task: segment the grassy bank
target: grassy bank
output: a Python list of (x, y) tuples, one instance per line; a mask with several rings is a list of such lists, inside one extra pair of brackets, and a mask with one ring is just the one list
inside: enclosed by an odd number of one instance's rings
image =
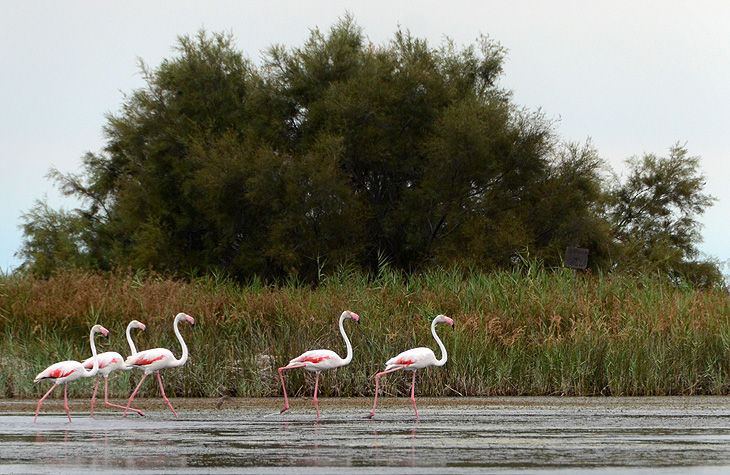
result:
[[(173, 316), (182, 310), (196, 318), (196, 328), (180, 325), (192, 356), (183, 368), (165, 371), (166, 392), (180, 396), (277, 396), (282, 393), (275, 369), (307, 349), (330, 348), (343, 355), (345, 347), (337, 328), (337, 317), (346, 308), (361, 315), (361, 325), (345, 322), (356, 354), (350, 366), (323, 374), (321, 396), (372, 396), (373, 376), (390, 356), (413, 346), (429, 346), (439, 353), (429, 331), (430, 319), (440, 312), (455, 319), (455, 331), (443, 324), (438, 330), (450, 354), (447, 366), (418, 372), (417, 393), (424, 396), (537, 395), (668, 395), (727, 394), (730, 383), (730, 300), (724, 291), (676, 287), (655, 277), (579, 276), (576, 287), (571, 270), (548, 271), (530, 264), (517, 271), (486, 274), (442, 271), (407, 278), (386, 269), (375, 279), (345, 271), (325, 278), (317, 288), (292, 283), (269, 287), (255, 282), (244, 286), (211, 276), (182, 281), (157, 276), (66, 272), (47, 280), (0, 275), (0, 397), (37, 397), (49, 384), (35, 385), (32, 378), (52, 362), (89, 357), (88, 330), (96, 322), (111, 330), (109, 343), (98, 340), (100, 351), (111, 350), (129, 354), (123, 331), (132, 318), (146, 323), (148, 332), (134, 334), (138, 348), (168, 347), (178, 356), (180, 351), (171, 329)], [(312, 395), (314, 377), (301, 370), (286, 375), (291, 396)], [(110, 396), (126, 397), (139, 377), (139, 371), (110, 376)], [(382, 380), (385, 395), (406, 395), (410, 377), (395, 374)], [(91, 380), (70, 384), (69, 393), (76, 398), (90, 396)], [(142, 394), (156, 395), (155, 384), (149, 383)]]

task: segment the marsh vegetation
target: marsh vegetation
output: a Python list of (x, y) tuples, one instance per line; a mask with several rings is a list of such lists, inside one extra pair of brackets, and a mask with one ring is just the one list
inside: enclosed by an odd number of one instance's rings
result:
[[(196, 328), (182, 331), (192, 354), (186, 366), (164, 374), (168, 395), (191, 397), (264, 397), (282, 394), (275, 370), (306, 349), (329, 348), (344, 355), (344, 344), (337, 328), (337, 318), (345, 308), (359, 313), (362, 323), (349, 331), (355, 353), (351, 364), (322, 375), (320, 397), (373, 396), (373, 376), (390, 356), (414, 346), (436, 347), (429, 332), (430, 320), (441, 312), (455, 319), (456, 327), (439, 329), (450, 357), (446, 366), (420, 372), (416, 390), (419, 396), (571, 395), (674, 395), (727, 394), (730, 383), (728, 349), (730, 342), (729, 300), (726, 291), (678, 285), (658, 276), (575, 275), (569, 270), (551, 270), (525, 261), (509, 271), (483, 273), (453, 268), (408, 276), (384, 266), (376, 276), (343, 270), (323, 277), (317, 286), (291, 281), (268, 285), (256, 280), (242, 284), (213, 275), (175, 279), (152, 273), (99, 273), (84, 271), (59, 272), (48, 279), (6, 274), (0, 278), (0, 393), (3, 397), (38, 397), (43, 389), (31, 383), (38, 372), (56, 360), (88, 358), (88, 330), (99, 322), (112, 332), (103, 349), (128, 354), (123, 328), (134, 318), (146, 324), (149, 330), (135, 334), (138, 348), (165, 347), (180, 351), (172, 331), (173, 316), (182, 310), (196, 318)], [(303, 371), (289, 374), (287, 384), (291, 397), (312, 395), (314, 377)], [(110, 397), (127, 397), (140, 375), (131, 371), (110, 377)], [(411, 379), (405, 376), (385, 380), (381, 391), (384, 396), (405, 395)], [(68, 388), (72, 397), (90, 397), (91, 381)], [(160, 391), (150, 384), (147, 395)]]

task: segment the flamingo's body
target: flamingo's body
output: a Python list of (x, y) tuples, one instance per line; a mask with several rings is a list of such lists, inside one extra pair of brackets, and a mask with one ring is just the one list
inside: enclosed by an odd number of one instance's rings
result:
[[(108, 377), (111, 372), (118, 370), (126, 371), (132, 369), (134, 366), (127, 365), (124, 358), (118, 352), (105, 352), (98, 355), (98, 361), (99, 367), (97, 383), (94, 388), (91, 404), (91, 417), (94, 414), (95, 400), (99, 383), (102, 377), (104, 377), (104, 399), (105, 405), (122, 409), (126, 407), (114, 404), (108, 402)], [(128, 325), (126, 331), (126, 336), (132, 356), (137, 353), (136, 347), (131, 337), (131, 328), (137, 328), (146, 331), (146, 326), (137, 320), (133, 320)], [(82, 363), (87, 369), (92, 367), (94, 358), (90, 358)], [(133, 408), (129, 408), (143, 416), (143, 412)]]
[(154, 372), (157, 376), (162, 396), (162, 397), (177, 418), (177, 414), (166, 396), (159, 370), (169, 368), (182, 366), (188, 360), (188, 349), (178, 328), (178, 322), (186, 320), (192, 325), (196, 324), (194, 318), (184, 313), (179, 313), (174, 320), (174, 332), (180, 343), (182, 348), (182, 355), (180, 359), (176, 359), (170, 350), (163, 348), (156, 348), (142, 351), (132, 355), (126, 359), (126, 365), (131, 366), (138, 367), (144, 370), (144, 375), (131, 395), (123, 416), (124, 417), (129, 409), (134, 398), (146, 377)]
[(71, 420), (67, 394), (67, 383), (82, 378), (86, 378), (95, 376), (99, 369), (99, 365), (96, 348), (94, 340), (95, 333), (100, 333), (108, 338), (108, 330), (100, 325), (94, 325), (90, 332), (90, 345), (92, 352), (92, 366), (91, 370), (87, 370), (81, 362), (69, 360), (56, 363), (50, 366), (36, 376), (33, 382), (38, 382), (44, 379), (48, 379), (53, 381), (53, 385), (38, 402), (34, 423), (36, 422), (41, 405), (46, 398), (55, 388), (58, 384), (64, 384), (64, 405), (70, 423)]
[(334, 352), (326, 349), (310, 350), (293, 359), (285, 366), (278, 369), (283, 389), (285, 400), (285, 406), (281, 411), (282, 413), (289, 409), (288, 399), (285, 385), (283, 377), (283, 371), (291, 369), (300, 368), (316, 373), (314, 393), (314, 401), (317, 417), (319, 417), (318, 402), (318, 384), (320, 372), (326, 370), (336, 368), (347, 365), (351, 362), (353, 355), (352, 346), (345, 332), (343, 323), (345, 319), (352, 319), (359, 324), (360, 317), (352, 311), (344, 311), (341, 315), (339, 321), (339, 328), (346, 345), (347, 353), (344, 359)]
[(382, 375), (394, 372), (400, 370), (409, 370), (413, 372), (411, 388), (411, 399), (417, 419), (419, 418), (415, 400), (415, 384), (416, 370), (425, 368), (431, 366), (443, 366), (447, 360), (447, 352), (442, 342), (436, 333), (435, 328), (437, 323), (444, 322), (454, 327), (454, 323), (452, 319), (443, 315), (439, 315), (432, 321), (431, 328), (431, 332), (439, 347), (442, 355), (441, 359), (436, 359), (434, 352), (430, 348), (420, 347), (407, 350), (390, 359), (386, 362), (386, 366), (385, 370), (376, 374), (375, 379), (376, 383), (373, 410), (367, 417), (371, 418), (375, 415), (378, 393), (379, 379)]

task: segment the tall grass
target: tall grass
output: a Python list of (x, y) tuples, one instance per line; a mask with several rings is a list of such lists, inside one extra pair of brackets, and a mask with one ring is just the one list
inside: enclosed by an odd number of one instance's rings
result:
[[(149, 331), (134, 333), (138, 348), (167, 347), (180, 354), (171, 326), (174, 315), (182, 310), (196, 318), (196, 328), (180, 325), (192, 356), (185, 367), (165, 372), (166, 391), (177, 396), (280, 396), (277, 368), (307, 349), (328, 348), (344, 354), (344, 345), (337, 329), (337, 317), (347, 308), (361, 315), (361, 325), (346, 321), (346, 329), (353, 343), (355, 356), (350, 366), (322, 374), (321, 396), (372, 396), (373, 376), (390, 356), (413, 346), (436, 347), (429, 330), (430, 319), (441, 312), (455, 319), (455, 330), (443, 325), (437, 329), (450, 353), (446, 367), (422, 370), (416, 384), (419, 395), (658, 395), (727, 394), (729, 385), (730, 301), (726, 292), (678, 287), (655, 276), (582, 275), (575, 283), (572, 271), (548, 270), (529, 262), (511, 271), (484, 273), (455, 268), (428, 272), (408, 277), (383, 265), (375, 277), (344, 269), (324, 277), (316, 288), (293, 282), (267, 286), (258, 280), (244, 286), (215, 275), (178, 280), (151, 274), (62, 272), (47, 280), (13, 275), (0, 275), (0, 397), (38, 397), (44, 389), (31, 382), (37, 373), (56, 360), (88, 358), (88, 331), (92, 324), (101, 323), (111, 331), (109, 344), (97, 341), (100, 351), (128, 352), (123, 330), (132, 318), (145, 322)], [(110, 395), (125, 398), (139, 378), (139, 371), (110, 376)], [(305, 371), (292, 371), (286, 376), (293, 395), (311, 395), (314, 378)], [(406, 395), (411, 378), (397, 374), (383, 380), (383, 392), (390, 395)], [(70, 385), (71, 396), (87, 398), (92, 382)], [(151, 383), (143, 390), (155, 395), (158, 390)]]

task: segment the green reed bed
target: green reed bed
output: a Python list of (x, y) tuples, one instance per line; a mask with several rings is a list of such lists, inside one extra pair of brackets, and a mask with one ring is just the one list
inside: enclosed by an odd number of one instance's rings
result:
[[(32, 382), (35, 375), (54, 361), (89, 357), (88, 330), (97, 322), (111, 330), (110, 341), (96, 340), (100, 350), (129, 354), (123, 330), (132, 318), (147, 324), (148, 332), (133, 332), (138, 348), (167, 347), (179, 356), (180, 350), (171, 328), (174, 315), (182, 310), (196, 318), (196, 328), (180, 325), (191, 355), (185, 367), (164, 372), (166, 391), (177, 396), (280, 396), (281, 390), (276, 369), (307, 349), (330, 348), (344, 355), (345, 348), (337, 328), (337, 317), (346, 308), (361, 315), (361, 325), (344, 322), (356, 354), (350, 366), (322, 374), (321, 396), (371, 396), (374, 388), (373, 376), (390, 356), (413, 346), (429, 346), (439, 353), (429, 331), (430, 320), (440, 312), (455, 319), (456, 329), (440, 324), (438, 331), (450, 353), (446, 367), (422, 370), (416, 382), (419, 396), (561, 395), (668, 395), (727, 394), (729, 385), (730, 306), (727, 293), (721, 289), (699, 290), (675, 285), (653, 276), (579, 275), (566, 270), (548, 270), (530, 263), (514, 270), (488, 274), (457, 269), (430, 271), (409, 277), (385, 268), (375, 277), (345, 270), (324, 276), (317, 287), (291, 282), (270, 286), (255, 280), (244, 286), (214, 275), (181, 280), (146, 274), (62, 272), (48, 280), (10, 275), (0, 276), (0, 397), (37, 397), (46, 389)], [(292, 396), (312, 396), (314, 377), (305, 371), (289, 371), (286, 378)], [(110, 396), (127, 397), (141, 373), (133, 371), (110, 376)], [(410, 381), (408, 375), (392, 374), (382, 380), (385, 395), (406, 395)], [(88, 397), (93, 382), (81, 381), (68, 387), (73, 397)], [(148, 384), (142, 394), (157, 395), (156, 385)]]

